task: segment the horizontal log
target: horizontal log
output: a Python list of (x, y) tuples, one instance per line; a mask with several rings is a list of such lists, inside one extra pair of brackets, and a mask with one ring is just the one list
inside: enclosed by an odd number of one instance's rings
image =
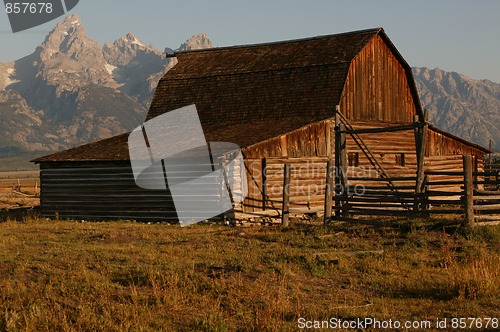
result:
[[(157, 222), (178, 222), (178, 218), (176, 217), (140, 216), (118, 215), (98, 216), (94, 215), (78, 214), (68, 214), (64, 215), (57, 215), (61, 219), (94, 220), (103, 221), (108, 220), (112, 221), (119, 220), (129, 220)], [(54, 218), (57, 216), (53, 213), (46, 213), (42, 213), (42, 217), (47, 218)]]
[(494, 226), (496, 226), (500, 225), (500, 219), (496, 220), (488, 221), (476, 221), (476, 224), (475, 222), (474, 227)]
[[(96, 210), (91, 210), (87, 209), (83, 210), (71, 209), (56, 209), (58, 210), (50, 209), (45, 209), (44, 212), (53, 214), (57, 213), (61, 215), (85, 215), (90, 216), (90, 215), (98, 217), (100, 216), (104, 217), (109, 216), (133, 216), (140, 217), (145, 216), (149, 217), (156, 216), (162, 217), (160, 216), (176, 216), (176, 213), (171, 211), (137, 211), (115, 210), (111, 209), (105, 210), (106, 209)], [(212, 212), (218, 213), (218, 211), (214, 211)], [(204, 212), (203, 210), (198, 212)]]
[(395, 186), (388, 185), (384, 185), (386, 186), (362, 186), (367, 190), (376, 190), (378, 189), (383, 190), (387, 190), (392, 188), (396, 190), (415, 190), (415, 186), (394, 185)]
[(496, 210), (498, 210), (500, 213), (500, 204), (496, 203), (498, 204), (490, 204), (478, 205), (474, 205), (474, 209), (478, 211)]
[[(416, 194), (414, 193), (416, 192), (393, 191), (388, 191), (387, 188), (386, 187), (386, 191), (380, 190), (367, 190), (363, 191), (361, 190), (357, 193), (352, 190), (348, 192), (348, 196), (351, 197), (377, 197), (392, 196), (410, 198), (414, 198)], [(418, 195), (423, 197), (424, 194), (420, 194)]]
[(394, 182), (403, 181), (408, 181), (408, 182), (412, 181), (416, 181), (416, 177), (401, 177), (381, 178), (361, 177), (349, 177), (349, 181), (377, 181), (386, 182), (390, 181)]
[[(408, 216), (412, 214), (414, 212), (410, 211), (401, 211), (387, 210), (365, 209), (359, 209), (355, 208), (357, 209), (350, 209), (348, 210), (350, 214), (357, 215), (364, 215), (385, 216)], [(334, 210), (342, 210), (342, 208), (339, 208), (335, 207)]]
[(349, 197), (345, 198), (345, 197), (340, 196), (338, 197), (334, 197), (334, 201), (340, 201), (357, 202), (376, 203), (374, 202), (387, 203), (402, 202), (406, 202), (410, 203), (414, 201), (414, 197), (408, 198), (390, 196), (368, 197), (361, 196), (357, 197)]
[(463, 201), (460, 199), (452, 200), (442, 199), (444, 200), (433, 199), (435, 200), (429, 199), (427, 199), (423, 202), (427, 204), (440, 205), (459, 205), (463, 204)]
[(378, 133), (385, 133), (403, 131), (409, 130), (413, 130), (416, 126), (413, 124), (409, 124), (407, 125), (393, 126), (389, 127), (373, 128), (360, 129), (352, 130), (346, 130), (341, 132), (343, 132), (350, 135), (353, 134), (357, 134)]
[(476, 196), (473, 196), (473, 200), (476, 201), (483, 201), (496, 200), (500, 200), (500, 195), (498, 195), (478, 196), (474, 195)]
[(425, 183), (426, 185), (433, 186), (439, 185), (443, 186), (448, 185), (463, 185), (464, 183), (463, 179), (462, 181), (430, 181)]
[(426, 210), (425, 213), (432, 214), (464, 214), (464, 210), (460, 209), (429, 209), (431, 210)]
[[(475, 218), (475, 220), (480, 221), (498, 221), (498, 224), (500, 224), (500, 215), (493, 215), (495, 216), (487, 215), (476, 215)], [(489, 223), (487, 224), (494, 225), (493, 223)]]
[(500, 191), (496, 191), (480, 190), (475, 190), (474, 193), (474, 195), (478, 195), (478, 196), (482, 195), (486, 196), (493, 195), (500, 195)]
[(384, 203), (378, 204), (360, 203), (356, 203), (346, 202), (350, 209), (351, 208), (372, 208), (378, 210), (406, 210), (409, 208), (413, 208), (413, 203), (408, 203), (404, 206), (401, 204), (394, 204)]

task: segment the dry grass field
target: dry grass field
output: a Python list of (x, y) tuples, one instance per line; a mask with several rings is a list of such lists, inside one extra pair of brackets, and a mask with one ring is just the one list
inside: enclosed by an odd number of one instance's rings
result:
[(0, 223), (0, 331), (297, 331), (300, 317), (309, 320), (327, 320), (331, 318), (346, 320), (371, 317), (381, 320), (418, 321), (447, 318), (450, 325), (452, 317), (500, 318), (500, 227), (484, 227), (473, 229), (447, 227), (436, 229), (421, 221), (407, 221), (397, 228), (340, 224), (328, 229), (322, 228), (320, 221), (295, 223), (289, 228), (262, 226), (233, 228), (214, 224), (202, 224), (186, 228), (164, 224), (149, 224), (128, 222), (86, 223), (71, 221), (52, 221), (33, 216), (23, 220)]
[(23, 212), (39, 205), (39, 171), (18, 171), (16, 172), (0, 172), (0, 221), (5, 220), (9, 217), (22, 214)]

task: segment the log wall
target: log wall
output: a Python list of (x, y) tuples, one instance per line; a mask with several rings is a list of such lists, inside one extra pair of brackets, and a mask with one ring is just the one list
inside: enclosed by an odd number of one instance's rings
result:
[(82, 220), (113, 220), (128, 219), (148, 221), (177, 221), (177, 216), (169, 190), (146, 190), (138, 187), (135, 183), (130, 163), (122, 162), (66, 162), (62, 163), (42, 163), (41, 168), (41, 209), (44, 217), (56, 217)]

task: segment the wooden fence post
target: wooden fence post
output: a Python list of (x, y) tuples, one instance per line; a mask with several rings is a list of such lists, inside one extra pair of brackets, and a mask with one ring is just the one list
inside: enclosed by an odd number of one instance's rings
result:
[[(424, 161), (427, 143), (428, 123), (424, 122), (422, 129), (418, 129), (418, 139), (416, 139), (417, 163), (417, 172), (416, 189), (416, 193), (419, 194), (423, 191), (423, 186), (425, 175), (425, 165)], [(419, 203), (417, 199), (415, 203), (417, 207), (417, 211)], [(427, 117), (427, 112), (426, 110), (424, 118), (426, 121)]]
[(339, 151), (340, 155), (340, 176), (342, 200), (342, 217), (345, 219), (349, 217), (348, 205), (347, 201), (348, 195), (348, 175), (347, 177), (348, 168), (347, 149), (346, 132), (345, 134), (346, 129), (345, 125), (341, 124), (339, 125), (340, 133)]
[(428, 192), (429, 190), (429, 186), (428, 184), (429, 180), (429, 176), (427, 175), (424, 176), (424, 181), (423, 186), (424, 184), (424, 189), (422, 193), (423, 195), (423, 204), (422, 209), (424, 212), (424, 216), (425, 218), (429, 218), (430, 216), (430, 211), (429, 213), (430, 208)]
[(335, 128), (335, 197), (336, 215), (337, 219), (341, 219), (341, 217), (346, 217), (347, 212), (344, 209), (346, 204), (345, 204), (344, 200), (347, 196), (347, 160), (346, 137), (346, 127), (342, 124), (338, 124)]
[(267, 200), (267, 160), (268, 159), (264, 158), (262, 160), (262, 210), (264, 211), (266, 210)]
[(473, 174), (472, 170), (473, 168), (472, 159), (471, 155), (464, 155), (463, 158), (464, 180), (464, 192), (465, 214), (465, 223), (470, 226), (474, 226), (474, 219), (473, 196)]
[(473, 168), (472, 167), (473, 173), (477, 173), (475, 174), (473, 174), (473, 189), (475, 190), (479, 189), (479, 183), (478, 185), (479, 178), (477, 174), (478, 170), (479, 172), (478, 157), (476, 156), (472, 156)]
[(282, 217), (282, 225), (286, 227), (290, 226), (289, 225), (289, 217), (290, 185), (290, 165), (285, 163), (284, 167), (284, 171), (283, 192)]
[(326, 181), (325, 196), (324, 219), (324, 224), (325, 226), (330, 222), (332, 214), (332, 201), (334, 189), (334, 181), (335, 175), (334, 177), (335, 168), (334, 159), (329, 159), (326, 166)]
[(335, 120), (335, 150), (335, 164), (334, 183), (335, 205), (335, 219), (340, 221), (341, 217), (341, 213), (340, 209), (341, 205), (341, 201), (339, 199), (339, 190), (341, 187), (340, 171), (341, 167), (340, 148), (340, 143), (341, 139), (340, 134), (340, 116), (337, 109)]
[(496, 174), (496, 190), (500, 190), (500, 171), (497, 171)]

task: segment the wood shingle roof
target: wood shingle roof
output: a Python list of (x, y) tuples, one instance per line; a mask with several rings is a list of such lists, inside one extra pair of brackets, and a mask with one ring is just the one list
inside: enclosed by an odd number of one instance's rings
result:
[[(192, 104), (196, 104), (207, 141), (223, 141), (235, 143), (243, 148), (286, 133), (312, 123), (333, 117), (333, 110), (340, 100), (351, 63), (355, 56), (379, 33), (390, 43), (382, 28), (282, 42), (182, 52), (176, 53), (179, 63), (161, 78), (148, 113), (147, 120), (172, 110)], [(127, 134), (104, 140), (36, 159), (35, 162), (101, 160), (128, 160)], [(395, 49), (396, 56), (401, 57)]]

